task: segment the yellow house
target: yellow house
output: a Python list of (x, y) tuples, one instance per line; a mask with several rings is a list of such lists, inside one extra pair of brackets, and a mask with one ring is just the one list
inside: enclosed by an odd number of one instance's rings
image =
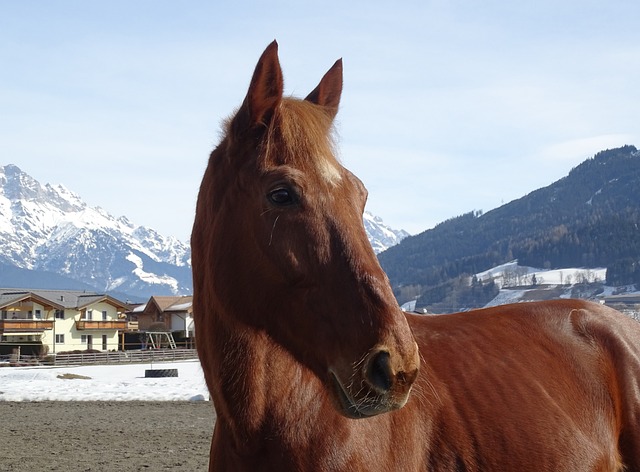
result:
[(19, 347), (23, 354), (31, 354), (38, 355), (78, 350), (96, 350), (100, 351), (117, 350), (119, 346), (119, 331), (126, 329), (125, 313), (129, 305), (108, 295), (83, 291), (26, 289), (0, 289), (0, 354), (8, 354)]

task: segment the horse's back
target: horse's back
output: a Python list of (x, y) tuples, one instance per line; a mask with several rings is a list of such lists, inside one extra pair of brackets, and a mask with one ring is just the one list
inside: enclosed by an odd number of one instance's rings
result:
[(620, 461), (630, 470), (640, 470), (640, 438), (636, 428), (640, 405), (640, 324), (610, 308), (579, 300), (560, 300), (551, 302), (521, 303), (449, 315), (425, 316), (407, 315), (416, 336), (424, 362), (415, 391), (439, 412), (432, 420), (436, 441), (432, 441), (428, 454), (448, 455), (449, 459), (441, 458), (440, 462), (462, 463), (469, 469), (499, 470), (508, 458), (511, 470), (598, 470), (620, 470)]

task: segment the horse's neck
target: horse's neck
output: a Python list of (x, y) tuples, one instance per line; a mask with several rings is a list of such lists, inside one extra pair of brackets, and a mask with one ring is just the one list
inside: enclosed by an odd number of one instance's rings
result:
[[(214, 364), (216, 376), (213, 394), (218, 417), (233, 436), (237, 447), (256, 448), (261, 447), (257, 442), (266, 435), (272, 435), (276, 430), (281, 432), (294, 431), (299, 435), (305, 432), (300, 430), (300, 424), (313, 424), (313, 418), (319, 416), (322, 406), (327, 404), (327, 397), (318, 379), (265, 333), (246, 327), (239, 329), (228, 326), (219, 326), (214, 336)], [(297, 425), (293, 429), (288, 426)]]

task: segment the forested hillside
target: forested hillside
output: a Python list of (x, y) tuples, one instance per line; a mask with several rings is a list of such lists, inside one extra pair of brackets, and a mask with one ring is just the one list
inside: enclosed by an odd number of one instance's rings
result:
[[(548, 186), (484, 214), (474, 211), (446, 221), (432, 229), (404, 240), (398, 245), (380, 254), (380, 261), (390, 278), (400, 302), (420, 295), (434, 302), (448, 294), (460, 276), (473, 274), (517, 258), (522, 265), (544, 268), (575, 267), (607, 267), (607, 282), (614, 285), (640, 283), (640, 153), (633, 145), (620, 148), (601, 152), (574, 168), (567, 176)], [(475, 287), (489, 297), (496, 289), (489, 287)]]

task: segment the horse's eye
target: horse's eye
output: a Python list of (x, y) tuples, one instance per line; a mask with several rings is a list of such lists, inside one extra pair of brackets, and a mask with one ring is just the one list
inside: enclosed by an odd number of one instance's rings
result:
[(288, 188), (284, 187), (279, 187), (269, 192), (268, 197), (269, 201), (275, 205), (280, 206), (286, 206), (294, 204), (298, 201), (294, 192)]

